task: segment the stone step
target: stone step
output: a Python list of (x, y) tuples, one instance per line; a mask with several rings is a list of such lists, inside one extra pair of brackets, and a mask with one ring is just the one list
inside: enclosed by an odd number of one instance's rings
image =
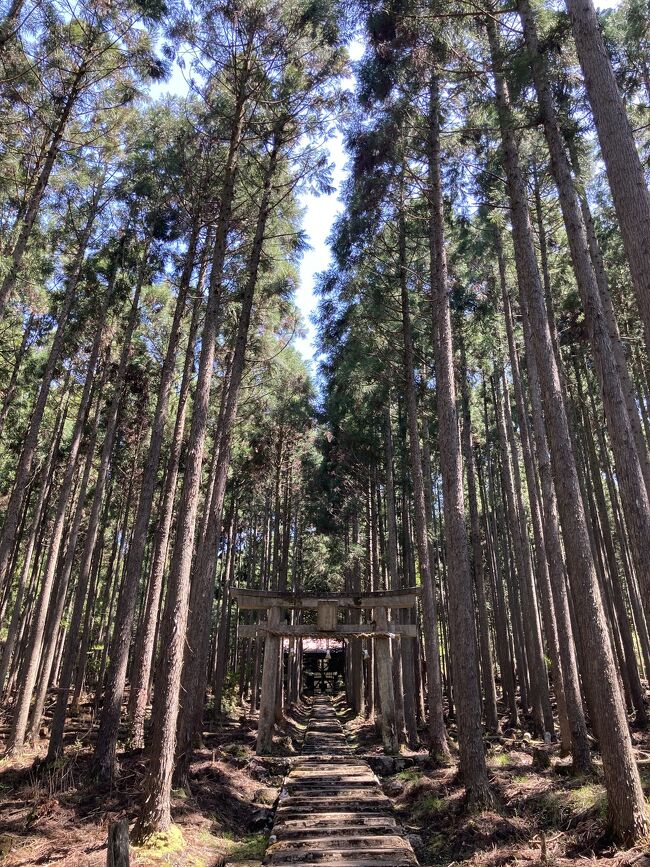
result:
[(418, 863), (413, 851), (388, 850), (372, 852), (360, 852), (344, 850), (315, 851), (307, 852), (298, 850), (293, 852), (289, 852), (271, 856), (263, 862), (268, 865), (291, 865), (291, 867), (305, 867), (316, 864), (325, 864), (329, 867), (417, 867)]
[(269, 846), (263, 863), (272, 867), (303, 867), (326, 864), (330, 867), (417, 867), (418, 863), (413, 850), (392, 813), (392, 801), (383, 794), (376, 776), (365, 761), (352, 756), (341, 725), (327, 697), (317, 697), (313, 703), (301, 757), (284, 780), (272, 834), (273, 843)]
[(349, 836), (343, 835), (331, 839), (315, 838), (310, 835), (298, 841), (280, 841), (272, 844), (268, 851), (273, 853), (298, 849), (308, 849), (316, 847), (321, 850), (364, 850), (368, 849), (372, 851), (389, 849), (394, 850), (410, 850), (409, 844), (399, 835), (391, 834), (378, 837), (366, 835), (361, 835), (357, 832)]
[(276, 822), (273, 833), (279, 838), (284, 838), (298, 834), (304, 835), (307, 831), (310, 835), (331, 834), (344, 834), (362, 831), (366, 834), (379, 832), (394, 833), (397, 826), (396, 820), (392, 817), (384, 816), (353, 816), (354, 821), (346, 814), (341, 814), (341, 819), (336, 819), (334, 814), (323, 814), (319, 816), (311, 816), (304, 819), (292, 819)]
[(304, 839), (307, 833), (311, 837), (333, 837), (340, 841), (363, 831), (364, 836), (370, 837), (379, 834), (383, 835), (396, 833), (396, 824), (387, 816), (381, 816), (375, 825), (361, 824), (357, 822), (336, 823), (319, 826), (313, 825), (303, 820), (297, 828), (288, 827), (284, 824), (276, 825), (273, 829), (273, 835), (279, 840), (287, 840)]

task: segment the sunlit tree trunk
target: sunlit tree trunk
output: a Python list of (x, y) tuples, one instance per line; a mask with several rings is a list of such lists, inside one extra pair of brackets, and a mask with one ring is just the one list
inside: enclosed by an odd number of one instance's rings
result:
[(575, 460), (535, 254), (526, 190), (513, 130), (508, 90), (501, 71), (501, 56), (494, 22), (488, 16), (485, 20), (490, 42), (509, 199), (519, 288), (526, 301), (540, 382), (555, 485), (566, 553), (569, 577), (581, 607), (576, 612), (588, 669), (585, 673), (600, 709), (599, 735), (608, 800), (609, 819), (614, 833), (625, 842), (632, 842), (647, 834), (648, 824), (645, 803), (633, 754), (625, 712), (618, 685), (590, 544)]

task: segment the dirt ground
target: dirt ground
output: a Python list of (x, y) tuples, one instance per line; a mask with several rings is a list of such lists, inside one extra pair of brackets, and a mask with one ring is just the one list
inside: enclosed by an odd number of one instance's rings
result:
[[(467, 811), (455, 764), (448, 767), (436, 767), (426, 760), (382, 779), (384, 792), (394, 800), (395, 808), (423, 867), (451, 867), (458, 864), (497, 867), (501, 865), (537, 865), (596, 864), (600, 867), (650, 867), (650, 840), (647, 846), (625, 851), (616, 848), (606, 831), (606, 799), (597, 757), (595, 762), (597, 773), (594, 778), (571, 776), (569, 759), (560, 757), (559, 745), (535, 741), (525, 729), (509, 730), (507, 737), (492, 739), (486, 754), (495, 801), (493, 809), (476, 812)], [(348, 735), (361, 753), (376, 750), (377, 734), (374, 725), (358, 720), (348, 720), (346, 727)], [(650, 734), (634, 731), (633, 742), (646, 796), (650, 796)], [(545, 753), (550, 761), (550, 768), (539, 768), (539, 756)]]
[[(189, 791), (174, 790), (172, 812), (177, 828), (169, 839), (144, 848), (132, 848), (132, 864), (141, 867), (164, 864), (176, 867), (220, 867), (225, 864), (258, 865), (265, 849), (275, 803), (287, 765), (281, 757), (293, 755), (299, 749), (305, 721), (298, 708), (276, 740), (277, 759), (260, 761), (255, 756), (256, 722), (240, 712), (232, 714), (216, 731), (204, 731), (203, 748), (196, 751), (190, 770)], [(54, 768), (46, 768), (39, 763), (47, 748), (45, 739), (18, 759), (0, 761), (0, 863), (5, 867), (36, 865), (64, 867), (97, 867), (105, 864), (108, 824), (126, 817), (131, 824), (138, 812), (145, 766), (142, 752), (120, 754), (120, 774), (112, 785), (98, 785), (91, 775), (92, 740), (79, 733), (68, 738), (65, 758)]]
[[(370, 758), (424, 867), (534, 865), (597, 864), (601, 867), (650, 867), (643, 847), (621, 853), (608, 838), (605, 827), (606, 797), (600, 779), (571, 777), (568, 760), (559, 757), (559, 746), (537, 743), (523, 728), (490, 742), (487, 757), (495, 798), (492, 810), (467, 812), (455, 766), (435, 767), (428, 758), (425, 746), (417, 753), (403, 752), (398, 771), (383, 759), (376, 726), (365, 719), (352, 719), (341, 702), (338, 707), (350, 742), (357, 753)], [(173, 816), (177, 830), (161, 844), (132, 849), (132, 864), (138, 867), (221, 867), (228, 864), (252, 867), (261, 863), (279, 790), (291, 756), (299, 752), (306, 723), (306, 708), (297, 708), (282, 731), (277, 732), (275, 758), (260, 760), (254, 756), (256, 721), (236, 711), (216, 730), (204, 732), (202, 748), (196, 752), (191, 766), (189, 790), (174, 791)], [(98, 786), (91, 774), (92, 735), (82, 719), (68, 738), (65, 758), (53, 769), (40, 764), (47, 745), (45, 739), (18, 759), (0, 761), (0, 863), (5, 867), (36, 865), (64, 867), (98, 867), (105, 864), (108, 824), (118, 819), (134, 820), (138, 810), (145, 765), (142, 752), (123, 753), (119, 778), (110, 786)], [(645, 789), (650, 795), (650, 734), (634, 731), (633, 738)], [(540, 750), (547, 752), (551, 767), (541, 768), (533, 760)]]

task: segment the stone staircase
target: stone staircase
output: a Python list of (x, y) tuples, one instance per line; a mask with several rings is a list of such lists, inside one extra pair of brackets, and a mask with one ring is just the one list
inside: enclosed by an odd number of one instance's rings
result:
[(391, 802), (383, 793), (376, 777), (366, 762), (353, 756), (331, 702), (327, 696), (317, 696), (313, 703), (301, 758), (296, 763), (284, 783), (264, 864), (303, 867), (320, 864), (335, 867), (404, 867), (418, 864), (414, 852), (393, 815)]

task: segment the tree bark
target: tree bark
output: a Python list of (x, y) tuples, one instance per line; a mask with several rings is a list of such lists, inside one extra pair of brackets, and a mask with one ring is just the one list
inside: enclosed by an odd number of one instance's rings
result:
[(591, 106), (601, 151), (605, 165), (641, 319), (644, 327), (646, 350), (650, 352), (650, 195), (623, 99), (619, 91), (613, 69), (599, 27), (596, 11), (592, 0), (566, 0), (579, 60), (582, 68), (587, 95)]
[(144, 614), (138, 633), (134, 655), (134, 674), (130, 692), (128, 709), (131, 729), (131, 748), (136, 749), (144, 748), (144, 726), (155, 647), (155, 641), (163, 587), (163, 580), (168, 551), (170, 534), (174, 510), (174, 504), (191, 381), (200, 304), (197, 296), (193, 309), (178, 400), (178, 404), (174, 429), (171, 441), (159, 518), (154, 539), (154, 549)]
[[(101, 345), (96, 333), (74, 431), (65, 472), (58, 495), (45, 570), (42, 582), (37, 611), (31, 630), (26, 664), (22, 674), (20, 695), (17, 701), (7, 749), (12, 753), (20, 751), (24, 745), (29, 708), (37, 675), (44, 630), (64, 529), (65, 517), (71, 493), (85, 422), (90, 404), (95, 369)], [(116, 418), (131, 338), (136, 321), (141, 285), (138, 280), (127, 326), (116, 384), (116, 389), (109, 413), (106, 440), (111, 444), (107, 454), (103, 454), (104, 474), (108, 469), (113, 435), (110, 431), (113, 411)], [(104, 317), (111, 293), (107, 291), (97, 329), (104, 327)], [(103, 484), (98, 480), (98, 486), (103, 489)]]
[(467, 483), (468, 502), (470, 513), (470, 530), (472, 549), (472, 561), (478, 618), (479, 632), (481, 677), (483, 689), (483, 709), (487, 730), (492, 733), (498, 733), (500, 729), (490, 634), (485, 588), (483, 552), (481, 543), (480, 526), (476, 487), (474, 450), (472, 441), (470, 407), (467, 383), (467, 372), (464, 346), (461, 342), (461, 397), (463, 414), (462, 431), (462, 445)]
[(186, 300), (195, 260), (199, 229), (197, 215), (192, 227), (165, 355), (151, 429), (148, 453), (145, 464), (133, 532), (127, 556), (124, 581), (118, 602), (101, 714), (95, 750), (95, 762), (102, 779), (110, 778), (114, 770), (117, 738), (135, 613), (143, 563), (144, 552), (148, 534), (163, 442), (165, 425), (183, 319), (185, 315)]
[(576, 612), (588, 668), (586, 673), (602, 714), (599, 720), (599, 732), (611, 828), (618, 838), (630, 844), (648, 832), (646, 807), (634, 758), (623, 704), (620, 693), (590, 546), (586, 520), (557, 365), (536, 260), (524, 179), (519, 164), (519, 156), (513, 132), (508, 90), (500, 70), (500, 50), (494, 22), (488, 17), (486, 23), (490, 43), (510, 207), (517, 272), (520, 291), (526, 302), (540, 382), (552, 464), (570, 580), (581, 607)]
[(399, 236), (400, 250), (399, 254), (401, 303), (402, 315), (405, 398), (409, 438), (410, 464), (413, 490), (415, 537), (422, 587), (422, 605), (427, 673), (430, 749), (433, 755), (446, 761), (450, 755), (443, 714), (443, 702), (439, 645), (438, 641), (435, 590), (431, 568), (426, 516), (426, 504), (425, 500), (414, 375), (414, 354), (407, 277), (405, 224), (403, 213), (400, 217)]
[[(612, 345), (610, 326), (604, 311), (579, 200), (572, 177), (568, 158), (557, 119), (544, 62), (539, 50), (535, 21), (528, 0), (518, 0), (518, 7), (531, 60), (533, 75), (551, 159), (551, 167), (558, 191), (573, 267), (583, 306), (607, 421), (623, 506), (635, 565), (644, 596), (646, 611), (650, 611), (650, 546), (646, 543), (650, 536), (650, 503), (626, 399), (619, 374), (620, 356)], [(645, 246), (635, 252), (637, 256), (645, 254), (650, 267), (650, 237), (639, 236)], [(573, 0), (569, 5), (584, 10), (591, 0)], [(650, 233), (650, 196), (644, 186), (648, 211), (647, 228)], [(650, 303), (650, 277), (644, 275), (648, 297)], [(635, 232), (644, 216), (640, 215), (633, 220)], [(641, 192), (631, 183), (635, 193)]]
[(148, 771), (143, 784), (145, 795), (134, 833), (142, 839), (155, 832), (165, 831), (171, 826), (170, 803), (171, 784), (176, 744), (176, 731), (189, 602), (190, 577), (195, 537), (199, 494), (207, 429), (215, 347), (220, 311), (224, 268), (245, 115), (246, 88), (252, 45), (251, 41), (242, 60), (243, 67), (232, 120), (230, 140), (224, 171), (224, 176), (206, 310), (185, 471), (179, 504), (175, 542), (169, 577), (167, 597), (161, 629), (161, 652), (157, 674), (152, 715), (152, 747)]
[(61, 309), (58, 315), (56, 330), (41, 379), (38, 395), (32, 412), (15, 475), (13, 488), (5, 513), (5, 517), (0, 540), (0, 581), (5, 578), (14, 546), (27, 485), (37, 448), (41, 425), (52, 383), (63, 350), (68, 319), (74, 303), (82, 269), (85, 252), (90, 236), (95, 215), (93, 213), (87, 223), (77, 253), (75, 265), (67, 285)]
[(434, 343), (436, 350), (438, 437), (443, 488), (444, 528), (448, 572), (449, 624), (455, 699), (458, 712), (458, 730), (461, 771), (469, 802), (478, 805), (492, 803), (492, 796), (488, 780), (482, 733), (476, 633), (473, 611), (472, 581), (467, 544), (462, 473), (462, 461), (457, 417), (451, 322), (448, 293), (444, 219), (440, 164), (440, 95), (437, 73), (432, 72), (430, 86), (429, 132), (429, 176), (428, 180), (431, 292)]
[(216, 477), (210, 500), (205, 536), (199, 549), (191, 598), (192, 611), (199, 615), (191, 631), (194, 643), (193, 654), (185, 653), (183, 682), (191, 685), (186, 691), (179, 720), (178, 747), (185, 763), (189, 761), (192, 742), (200, 722), (207, 679), (207, 663), (211, 602), (213, 596), (214, 568), (219, 535), (221, 530), (223, 505), (230, 457), (231, 439), (236, 418), (239, 392), (244, 372), (249, 330), (267, 222), (271, 207), (272, 182), (275, 176), (282, 140), (282, 128), (278, 127), (275, 132), (264, 180), (255, 233), (248, 262), (246, 282), (243, 292), (229, 380), (224, 386), (223, 412), (216, 445), (218, 460)]

